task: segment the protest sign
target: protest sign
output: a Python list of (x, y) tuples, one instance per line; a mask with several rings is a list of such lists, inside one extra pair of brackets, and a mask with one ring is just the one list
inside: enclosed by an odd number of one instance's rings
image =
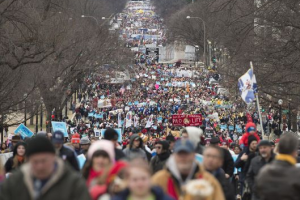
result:
[(79, 154), (81, 155), (77, 156), (78, 164), (79, 164), (79, 168), (82, 169), (85, 163), (86, 159), (87, 158), (83, 155), (85, 154)]
[(20, 124), (16, 130), (13, 132), (16, 134), (20, 134), (23, 138), (28, 137), (32, 137), (34, 133), (30, 130), (23, 124)]
[(172, 115), (172, 122), (173, 126), (201, 126), (202, 124), (202, 115), (200, 114), (196, 114), (192, 115)]
[(53, 132), (57, 131), (61, 131), (64, 135), (64, 137), (68, 137), (67, 127), (65, 122), (57, 122), (53, 121), (51, 122), (52, 126)]

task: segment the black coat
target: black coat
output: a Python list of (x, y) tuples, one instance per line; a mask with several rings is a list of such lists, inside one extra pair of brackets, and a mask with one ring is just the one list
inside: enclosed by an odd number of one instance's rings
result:
[(256, 192), (261, 200), (299, 200), (300, 194), (300, 169), (289, 163), (285, 161), (275, 160), (270, 164), (261, 169), (256, 179)]
[(254, 196), (254, 199), (259, 199), (256, 194), (255, 183), (255, 179), (261, 169), (267, 164), (273, 161), (275, 157), (275, 156), (273, 153), (269, 161), (267, 162), (260, 156), (256, 156), (256, 157), (252, 159), (249, 169), (246, 176), (246, 181), (249, 187), (251, 192)]
[(234, 162), (232, 157), (230, 153), (227, 149), (222, 148), (224, 155), (224, 160), (222, 168), (226, 174), (231, 175), (229, 176), (233, 176), (234, 168)]
[(233, 187), (231, 183), (229, 181), (225, 176), (225, 174), (223, 170), (221, 169), (220, 169), (215, 172), (211, 174), (217, 179), (221, 186), (223, 190), (224, 195), (226, 200), (235, 200), (235, 196)]
[(115, 157), (116, 161), (118, 161), (124, 159), (125, 159), (126, 156), (125, 155), (122, 150), (115, 148)]
[(62, 146), (62, 148), (60, 150), (60, 158), (64, 159), (63, 160), (68, 162), (73, 168), (74, 169), (77, 171), (81, 170), (79, 169), (79, 165), (77, 160), (75, 152), (68, 148), (64, 146)]
[(152, 158), (150, 162), (150, 166), (152, 170), (153, 174), (154, 174), (159, 171), (162, 170), (165, 165), (166, 162), (170, 156), (170, 153), (168, 152), (166, 152), (160, 155), (157, 155)]
[[(174, 200), (173, 198), (164, 193), (162, 189), (159, 187), (153, 187), (151, 190), (152, 194), (155, 196), (155, 200)], [(113, 197), (112, 200), (127, 200), (130, 194), (130, 192), (127, 188), (126, 190), (122, 192), (118, 195)]]

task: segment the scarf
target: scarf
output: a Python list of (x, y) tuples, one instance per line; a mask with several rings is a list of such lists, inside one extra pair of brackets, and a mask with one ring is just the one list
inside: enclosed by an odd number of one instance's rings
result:
[(280, 154), (276, 155), (276, 160), (284, 161), (289, 163), (294, 166), (295, 166), (297, 162), (296, 161), (296, 160), (293, 156), (285, 154)]
[(24, 156), (21, 156), (17, 155), (17, 159), (19, 163), (23, 163), (24, 161)]
[(92, 167), (89, 172), (89, 174), (88, 178), (86, 182), (86, 183), (89, 188), (91, 184), (94, 179), (100, 176), (103, 172), (103, 170), (102, 170), (98, 172), (96, 172)]
[(160, 161), (162, 161), (166, 160), (170, 157), (170, 153), (168, 152), (163, 152), (165, 153), (157, 154), (157, 155)]

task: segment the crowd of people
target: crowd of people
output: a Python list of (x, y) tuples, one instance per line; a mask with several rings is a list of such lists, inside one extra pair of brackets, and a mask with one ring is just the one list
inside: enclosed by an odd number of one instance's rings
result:
[[(145, 49), (149, 44), (159, 46), (165, 41), (162, 20), (156, 15), (149, 1), (139, 2), (128, 2), (126, 9), (119, 15), (121, 38), (125, 40), (129, 47), (137, 47), (134, 69), (135, 73), (131, 78), (120, 83), (112, 83), (111, 76), (106, 76), (96, 73), (86, 77), (77, 96), (78, 104), (72, 108), (75, 115), (74, 119), (66, 120), (68, 128), (68, 138), (62, 131), (54, 131), (53, 133), (39, 132), (30, 139), (15, 135), (1, 145), (1, 153), (13, 152), (12, 156), (0, 168), (0, 200), (24, 199), (45, 200), (51, 199), (76, 200), (90, 199), (97, 200), (113, 199), (120, 200), (152, 200), (156, 199), (167, 200), (191, 199), (216, 200), (252, 199), (256, 200), (287, 199), (298, 199), (300, 186), (298, 179), (300, 172), (296, 166), (298, 159), (298, 139), (294, 134), (286, 133), (274, 141), (263, 140), (258, 112), (255, 108), (247, 109), (240, 104), (230, 101), (228, 95), (220, 85), (221, 78), (217, 70), (197, 69), (180, 61), (173, 64), (157, 63), (157, 55), (147, 55)], [(201, 123), (197, 126), (178, 126), (173, 119), (173, 115), (201, 115)], [(270, 113), (267, 118), (267, 123), (276, 121), (276, 116)], [(270, 126), (271, 132), (276, 132), (277, 126)]]

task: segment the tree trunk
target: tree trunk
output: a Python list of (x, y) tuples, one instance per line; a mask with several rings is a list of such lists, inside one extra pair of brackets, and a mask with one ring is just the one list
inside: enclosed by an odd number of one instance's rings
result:
[(291, 116), (291, 120), (292, 130), (293, 132), (297, 132), (297, 110), (292, 110)]

